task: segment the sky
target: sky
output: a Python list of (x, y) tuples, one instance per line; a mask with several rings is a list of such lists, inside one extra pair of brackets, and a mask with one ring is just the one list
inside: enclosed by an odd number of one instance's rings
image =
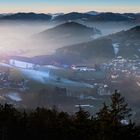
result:
[(127, 12), (140, 12), (140, 0), (0, 0), (0, 13), (4, 13), (23, 12), (28, 12), (47, 13), (54, 13), (61, 12), (66, 13), (74, 11), (77, 12), (93, 11), (106, 12), (122, 12), (120, 13)]

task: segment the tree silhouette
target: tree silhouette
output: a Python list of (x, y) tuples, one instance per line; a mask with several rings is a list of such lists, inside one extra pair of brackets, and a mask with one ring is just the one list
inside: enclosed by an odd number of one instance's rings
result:
[(111, 106), (110, 110), (111, 116), (113, 118), (111, 118), (114, 124), (116, 123), (116, 124), (121, 122), (122, 120), (127, 119), (131, 116), (131, 110), (128, 106), (128, 105), (125, 101), (124, 97), (121, 97), (121, 95), (116, 89), (115, 92), (111, 97), (111, 103), (110, 108)]
[[(19, 140), (30, 140), (32, 139), (37, 140), (39, 139), (44, 140), (48, 139), (49, 140), (57, 139), (64, 140), (102, 140), (139, 140), (140, 138), (140, 126), (135, 126), (129, 118), (131, 115), (131, 110), (125, 101), (124, 97), (121, 97), (120, 93), (116, 90), (114, 94), (111, 97), (111, 102), (109, 106), (104, 102), (103, 106), (95, 116), (91, 116), (89, 112), (79, 107), (79, 111), (72, 115), (62, 111), (60, 113), (55, 107), (51, 109), (45, 108), (39, 108), (39, 107), (34, 110), (20, 110), (20, 111), (11, 105), (7, 104), (3, 105), (0, 105), (0, 140), (12, 140), (10, 139)], [(125, 119), (130, 121), (127, 123), (122, 123), (122, 120), (126, 120)]]
[[(131, 138), (132, 134), (134, 139), (134, 124), (130, 121), (128, 120), (131, 115), (131, 110), (128, 106), (128, 105), (125, 101), (124, 97), (122, 97), (120, 93), (116, 90), (115, 91), (113, 95), (112, 93), (111, 99), (111, 103), (108, 107), (104, 102), (103, 108), (97, 113), (96, 122), (96, 127), (99, 135), (97, 137), (102, 140), (123, 139), (121, 138), (126, 139)], [(129, 134), (128, 132), (129, 129)], [(126, 123), (123, 123), (124, 122)]]

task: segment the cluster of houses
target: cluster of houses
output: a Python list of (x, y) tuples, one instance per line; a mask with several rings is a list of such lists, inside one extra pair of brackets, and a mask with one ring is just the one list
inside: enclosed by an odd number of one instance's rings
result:
[(96, 69), (92, 67), (82, 66), (83, 65), (79, 66), (81, 65), (75, 66), (77, 65), (72, 65), (71, 68), (72, 70), (83, 71), (83, 72), (86, 71), (84, 72), (89, 71), (96, 71)]
[(0, 74), (0, 87), (4, 87), (5, 85), (5, 87), (9, 85), (9, 81), (8, 83), (9, 79), (9, 71), (8, 70), (6, 71), (2, 71), (1, 69)]
[(110, 72), (111, 76), (112, 79), (116, 79), (120, 77), (121, 75), (121, 77), (125, 77), (127, 78), (131, 76), (138, 77), (140, 77), (140, 59), (130, 60), (132, 59), (127, 60), (129, 59), (125, 59), (120, 56), (118, 57), (117, 58), (112, 60), (113, 61), (109, 64), (110, 68)]
[(111, 92), (109, 86), (106, 84), (101, 83), (99, 84), (98, 85), (97, 91), (98, 95), (102, 95), (100, 96), (105, 95), (111, 95)]
[[(40, 69), (41, 65), (37, 63), (30, 58), (26, 57), (16, 56), (15, 57), (11, 57), (8, 61), (8, 63), (12, 66), (23, 69), (38, 70), (39, 67)], [(47, 65), (43, 65), (44, 68), (53, 69), (59, 69), (63, 67), (64, 68), (66, 67), (64, 65), (60, 66), (62, 65), (57, 65), (53, 64), (55, 65), (49, 64)]]
[[(130, 60), (132, 59), (125, 59), (121, 56), (119, 56), (115, 58), (110, 62), (106, 63), (100, 65), (100, 70), (103, 71), (108, 71), (108, 72), (110, 75), (110, 81), (116, 80), (121, 77), (125, 77), (127, 78), (131, 76), (140, 77), (140, 59)], [(11, 65), (19, 68), (30, 69), (36, 69), (40, 67), (40, 65), (34, 63), (31, 59), (23, 57), (12, 57), (11, 59), (10, 57), (9, 64)], [(73, 65), (68, 67), (71, 68), (69, 69), (76, 71), (84, 72), (93, 71), (91, 72), (97, 71), (96, 67), (89, 67), (85, 65)], [(104, 84), (100, 84), (98, 89), (98, 93), (101, 95), (105, 94), (103, 93), (110, 94), (109, 87), (105, 87), (105, 85)], [(57, 69), (58, 67), (59, 66), (52, 65), (48, 65), (48, 67), (46, 68)]]
[[(13, 57), (9, 59), (9, 64), (12, 66), (25, 69), (36, 69), (40, 67), (40, 65), (38, 64), (34, 64), (36, 63), (32, 61), (32, 59), (25, 57), (21, 57), (17, 56), (19, 57), (15, 56), (17, 57)], [(80, 71), (84, 72), (89, 71), (95, 71), (97, 70), (93, 67), (89, 67), (84, 65), (77, 65), (67, 66), (67, 67), (63, 65), (57, 66), (59, 65), (55, 66), (57, 65), (52, 65), (48, 64), (47, 66), (43, 66), (50, 69), (58, 69), (63, 67), (64, 68), (69, 68), (76, 71)]]
[(19, 80), (14, 80), (10, 78), (10, 70), (8, 69), (6, 70), (0, 70), (0, 88), (3, 89), (4, 88), (9, 89), (13, 88), (11, 89), (16, 89), (25, 90), (27, 87), (27, 81), (23, 79)]
[(24, 79), (18, 80), (12, 79), (10, 76), (10, 67), (9, 69), (8, 65), (9, 63), (10, 66), (14, 66), (19, 68), (32, 69), (33, 69), (35, 65), (30, 61), (26, 58), (21, 57), (13, 58), (15, 57), (11, 58), (8, 61), (8, 64), (4, 65), (4, 66), (8, 66), (7, 67), (6, 67), (3, 69), (2, 69), (3, 67), (1, 67), (0, 72), (0, 88), (3, 89), (3, 88), (10, 89), (17, 89), (22, 90), (22, 91), (27, 89), (28, 88), (27, 85), (28, 81)]
[(29, 69), (34, 69), (40, 65), (38, 65), (33, 63), (33, 62), (30, 58), (24, 57), (13, 57), (9, 59), (9, 63), (12, 67), (13, 66), (20, 68)]

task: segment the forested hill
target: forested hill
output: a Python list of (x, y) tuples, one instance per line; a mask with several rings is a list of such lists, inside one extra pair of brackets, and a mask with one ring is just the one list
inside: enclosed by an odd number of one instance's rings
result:
[(59, 112), (54, 108), (50, 109), (42, 108), (37, 108), (32, 111), (22, 110), (18, 110), (11, 105), (6, 104), (4, 105), (0, 105), (0, 140), (7, 140), (35, 140), (140, 140), (140, 127), (134, 125), (129, 119), (131, 115), (131, 111), (125, 102), (124, 98), (120, 96), (120, 94), (116, 91), (111, 97), (111, 105), (104, 104), (100, 111), (96, 115), (92, 116), (86, 111), (79, 107), (79, 111), (72, 115), (65, 112)]

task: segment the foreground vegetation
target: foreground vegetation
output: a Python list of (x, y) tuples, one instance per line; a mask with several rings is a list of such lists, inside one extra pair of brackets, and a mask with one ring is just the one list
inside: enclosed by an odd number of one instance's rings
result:
[(3, 105), (0, 105), (0, 140), (12, 140), (10, 139), (19, 140), (26, 140), (30, 139), (39, 140), (50, 140), (54, 139), (63, 140), (122, 140), (120, 139), (127, 140), (131, 139), (136, 140), (140, 139), (140, 127), (136, 126), (130, 119), (131, 114), (131, 110), (128, 106), (123, 97), (116, 91), (111, 97), (111, 102), (109, 106), (104, 103), (103, 107), (95, 116), (91, 116), (88, 112), (79, 107), (79, 111), (72, 115), (67, 114), (69, 113), (64, 112), (60, 112), (55, 109), (37, 108), (32, 111), (18, 110), (11, 105), (7, 104)]

